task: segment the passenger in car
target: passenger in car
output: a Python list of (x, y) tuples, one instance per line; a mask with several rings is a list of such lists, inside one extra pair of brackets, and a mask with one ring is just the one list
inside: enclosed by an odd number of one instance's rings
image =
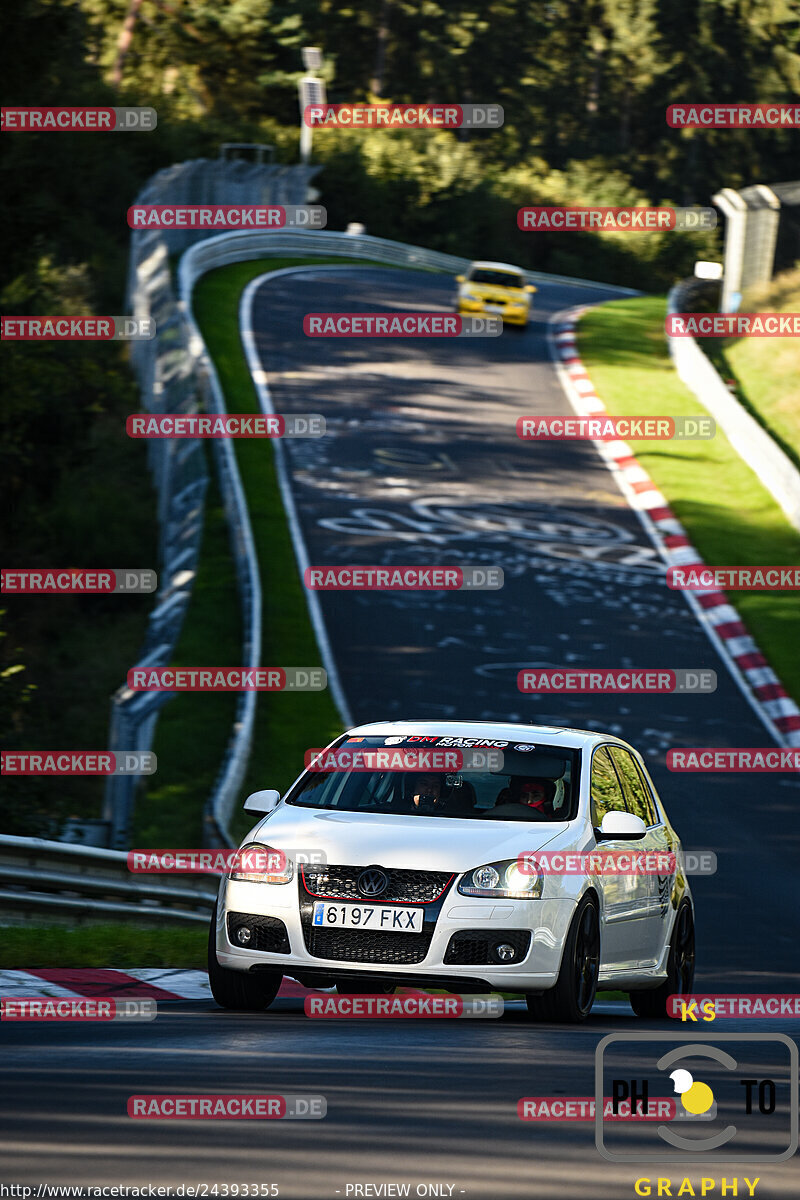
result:
[(495, 807), (508, 804), (523, 804), (548, 817), (553, 815), (553, 808), (552, 803), (555, 789), (552, 781), (539, 778), (528, 778), (517, 776), (510, 776), (509, 785), (500, 792), (495, 803)]

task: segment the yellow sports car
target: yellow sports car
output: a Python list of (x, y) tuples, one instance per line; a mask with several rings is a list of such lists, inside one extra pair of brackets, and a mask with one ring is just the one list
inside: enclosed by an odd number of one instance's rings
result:
[(502, 316), (503, 322), (525, 327), (528, 321), (532, 304), (531, 295), (537, 291), (536, 287), (526, 283), (522, 269), (503, 263), (476, 261), (471, 263), (466, 275), (455, 277), (459, 287), (456, 310), (462, 315), (497, 314)]

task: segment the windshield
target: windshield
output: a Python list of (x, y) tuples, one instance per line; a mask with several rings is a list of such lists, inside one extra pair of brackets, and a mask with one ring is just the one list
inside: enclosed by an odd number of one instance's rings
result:
[[(490, 742), (495, 760), (502, 760), (502, 768), (473, 769), (480, 766), (478, 739), (438, 738), (406, 739), (371, 737), (345, 741), (325, 755), (327, 762), (356, 768), (313, 771), (303, 777), (287, 799), (287, 804), (339, 811), (466, 819), (544, 822), (572, 820), (577, 813), (577, 776), (579, 752), (554, 747)], [(438, 770), (429, 768), (428, 763), (443, 755), (443, 743), (448, 750), (459, 749), (466, 762), (468, 748), (472, 757), (470, 769)], [(381, 769), (382, 762), (375, 757), (379, 750), (386, 760), (418, 766), (422, 769)]]
[(522, 276), (507, 271), (484, 269), (474, 269), (468, 277), (468, 282), (516, 288), (521, 288), (525, 285)]

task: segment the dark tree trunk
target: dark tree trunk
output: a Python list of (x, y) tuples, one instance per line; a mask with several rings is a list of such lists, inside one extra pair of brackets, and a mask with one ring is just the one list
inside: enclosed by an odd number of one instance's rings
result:
[(378, 97), (382, 96), (385, 79), (386, 52), (389, 35), (389, 14), (391, 6), (391, 0), (382, 0), (378, 23), (374, 69), (374, 74), (370, 83), (371, 92)]

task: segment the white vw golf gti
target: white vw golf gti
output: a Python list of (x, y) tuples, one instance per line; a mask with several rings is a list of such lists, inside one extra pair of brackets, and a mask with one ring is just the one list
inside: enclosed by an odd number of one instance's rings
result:
[[(575, 1022), (588, 1017), (598, 986), (626, 991), (639, 1016), (665, 1016), (667, 996), (691, 992), (694, 969), (694, 912), (681, 847), (640, 755), (624, 741), (598, 732), (518, 724), (426, 721), (372, 723), (355, 728), (334, 741), (284, 794), (263, 790), (249, 797), (244, 808), (260, 817), (242, 845), (240, 863), (222, 880), (209, 935), (209, 976), (214, 999), (225, 1008), (260, 1010), (273, 1002), (285, 974), (307, 985), (364, 993), (391, 991), (397, 986), (438, 987), (461, 993), (497, 990), (525, 994), (530, 1015), (543, 1020)], [(611, 873), (606, 866), (614, 857), (628, 869)]]

